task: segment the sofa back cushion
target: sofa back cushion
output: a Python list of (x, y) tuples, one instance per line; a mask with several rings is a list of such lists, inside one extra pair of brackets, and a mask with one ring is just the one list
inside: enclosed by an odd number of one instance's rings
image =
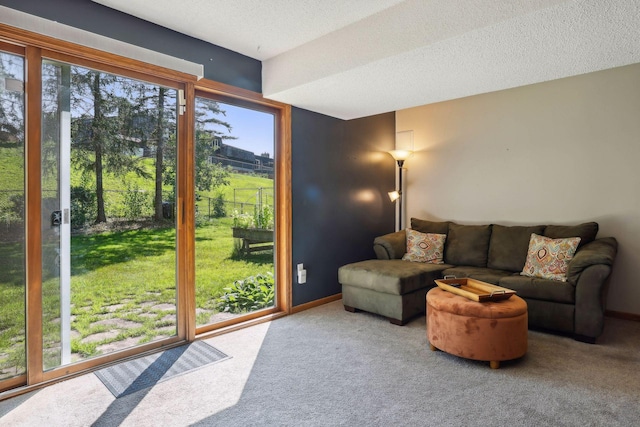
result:
[(522, 271), (526, 260), (531, 234), (536, 234), (540, 235), (545, 229), (545, 225), (531, 226), (503, 226), (494, 224), (492, 227), (489, 249), (487, 267), (494, 269), (518, 272)]
[(411, 218), (411, 228), (419, 232), (429, 234), (448, 234), (449, 229), (450, 221), (441, 222), (437, 222), (419, 219), (415, 218)]
[(450, 264), (464, 266), (486, 267), (491, 233), (491, 225), (459, 225), (452, 222), (449, 226), (449, 232), (446, 243), (445, 254), (445, 263)]
[(586, 244), (595, 240), (599, 227), (597, 222), (588, 222), (573, 226), (553, 225), (547, 225), (544, 231), (543, 235), (552, 239), (576, 237), (581, 237), (579, 248)]

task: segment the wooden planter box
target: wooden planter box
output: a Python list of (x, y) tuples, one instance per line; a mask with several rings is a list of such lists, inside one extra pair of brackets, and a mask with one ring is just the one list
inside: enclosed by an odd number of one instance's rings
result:
[(247, 255), (252, 252), (264, 250), (273, 248), (274, 234), (273, 230), (250, 228), (236, 228), (232, 228), (234, 238), (241, 238), (243, 242), (242, 245), (242, 250), (245, 255)]

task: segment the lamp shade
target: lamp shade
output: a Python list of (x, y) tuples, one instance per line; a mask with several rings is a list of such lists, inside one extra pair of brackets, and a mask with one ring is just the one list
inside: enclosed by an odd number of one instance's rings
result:
[(388, 153), (397, 161), (403, 161), (407, 159), (411, 156), (413, 152), (409, 150), (392, 150)]
[(401, 196), (399, 192), (400, 191), (392, 191), (387, 193), (392, 203), (393, 202), (394, 202), (400, 198)]

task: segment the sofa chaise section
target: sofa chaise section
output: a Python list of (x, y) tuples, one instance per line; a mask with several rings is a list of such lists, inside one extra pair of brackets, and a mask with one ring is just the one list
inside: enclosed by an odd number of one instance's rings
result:
[(411, 318), (425, 311), (425, 299), (427, 290), (434, 286), (434, 281), (442, 276), (441, 271), (451, 266), (444, 264), (409, 263), (398, 259), (391, 260), (369, 260), (345, 265), (338, 270), (338, 279), (342, 286), (342, 292), (343, 304), (348, 311), (353, 311), (357, 309), (382, 315), (386, 317), (394, 324), (403, 325)]

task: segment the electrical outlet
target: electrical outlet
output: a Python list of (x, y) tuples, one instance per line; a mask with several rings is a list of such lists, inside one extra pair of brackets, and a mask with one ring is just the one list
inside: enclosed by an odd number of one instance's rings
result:
[(307, 273), (306, 270), (302, 270), (298, 272), (298, 282), (299, 284), (303, 284), (306, 283), (306, 277)]
[(306, 283), (306, 278), (307, 272), (304, 268), (304, 264), (300, 263), (298, 264), (297, 265), (297, 274), (298, 284), (302, 284)]

